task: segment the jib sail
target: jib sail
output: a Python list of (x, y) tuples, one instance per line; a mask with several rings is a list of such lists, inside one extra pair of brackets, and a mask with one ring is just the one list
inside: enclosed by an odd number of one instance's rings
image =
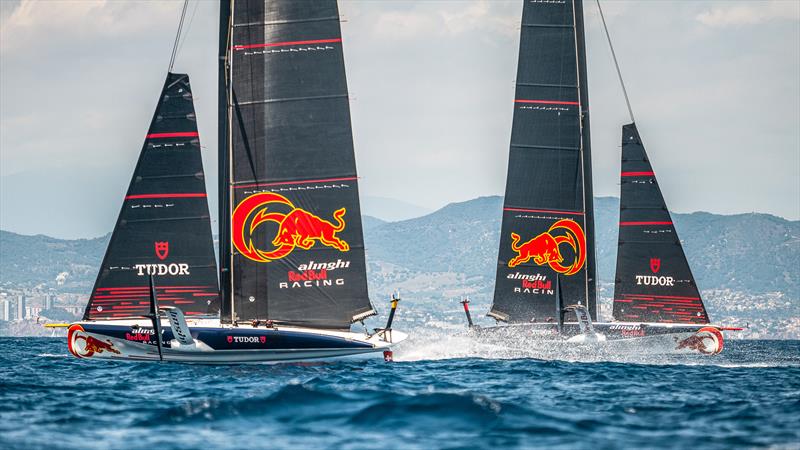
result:
[(526, 0), (523, 9), (511, 142), (494, 299), (489, 315), (499, 320), (511, 322), (549, 321), (555, 317), (555, 277), (560, 276), (564, 299), (567, 304), (584, 303), (595, 317), (595, 284), (594, 239), (585, 56), (582, 5), (580, 0), (554, 1)]
[(220, 308), (216, 264), (214, 254), (201, 151), (189, 78), (186, 74), (169, 73), (165, 83), (89, 302), (84, 314), (84, 320), (109, 319), (147, 314), (149, 310), (149, 276), (153, 274), (161, 305), (177, 306), (188, 315), (217, 314)]
[(221, 179), (227, 181), (228, 223), (222, 226), (221, 257), (229, 259), (230, 275), (224, 273), (223, 321), (266, 320), (300, 326), (347, 329), (353, 321), (374, 314), (367, 292), (366, 271), (357, 179), (337, 1), (236, 1), (222, 6), (231, 16), (225, 40), (228, 66), (226, 87), (227, 121), (220, 125), (228, 135), (227, 163), (221, 166)]
[(613, 318), (618, 321), (639, 322), (670, 322), (704, 324), (710, 322), (693, 276), (644, 147), (635, 124), (631, 123), (622, 127), (622, 155), (619, 236), (613, 310)]

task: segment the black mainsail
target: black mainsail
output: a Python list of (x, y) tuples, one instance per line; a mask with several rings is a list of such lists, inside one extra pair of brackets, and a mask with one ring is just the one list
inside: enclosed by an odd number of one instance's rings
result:
[(220, 119), (220, 136), (227, 136), (221, 174), (225, 220), (220, 220), (220, 258), (229, 258), (223, 265), (223, 321), (262, 320), (314, 328), (348, 329), (352, 322), (374, 314), (367, 292), (366, 269), (353, 142), (338, 9), (336, 0), (306, 1), (222, 0), (222, 11), (230, 13), (230, 20), (222, 19), (226, 52), (225, 116)]
[(619, 236), (615, 282), (613, 316), (615, 320), (627, 322), (665, 322), (703, 324), (710, 323), (696, 284), (635, 123), (622, 126), (622, 156)]
[(555, 277), (561, 275), (560, 287), (566, 302), (586, 305), (595, 319), (595, 272), (593, 210), (588, 120), (588, 106), (582, 4), (580, 0), (551, 1), (526, 0), (523, 9), (511, 142), (494, 299), (489, 315), (499, 320), (515, 323), (553, 320), (555, 315)]
[(217, 314), (220, 308), (217, 275), (199, 138), (191, 88), (188, 75), (169, 73), (165, 83), (95, 284), (84, 314), (83, 320), (111, 319), (146, 315), (149, 311), (150, 275), (154, 276), (160, 303), (165, 306), (177, 306), (187, 315)]

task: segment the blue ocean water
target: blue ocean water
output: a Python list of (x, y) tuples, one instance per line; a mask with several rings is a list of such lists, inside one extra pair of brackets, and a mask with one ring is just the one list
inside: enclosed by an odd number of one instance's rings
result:
[[(502, 355), (485, 354), (452, 338), (398, 349), (396, 363), (377, 361), (307, 364), (209, 366), (77, 360), (67, 354), (64, 339), (0, 338), (0, 448), (329, 448), (609, 448), (630, 447), (711, 448), (760, 447), (800, 448), (800, 341), (728, 341), (724, 354), (713, 357), (682, 355), (654, 359), (572, 354), (569, 361)], [(462, 347), (449, 355), (441, 346)]]

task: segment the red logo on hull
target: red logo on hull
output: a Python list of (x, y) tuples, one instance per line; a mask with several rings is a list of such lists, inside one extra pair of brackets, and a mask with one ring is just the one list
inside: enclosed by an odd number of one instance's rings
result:
[[(103, 341), (85, 333), (84, 328), (78, 324), (73, 324), (68, 330), (68, 348), (72, 354), (80, 358), (88, 357), (105, 352), (117, 354), (122, 354), (114, 346), (110, 339)], [(83, 340), (83, 344), (81, 347), (78, 343)]]
[(154, 242), (155, 248), (155, 253), (159, 260), (165, 260), (169, 253), (169, 242)]

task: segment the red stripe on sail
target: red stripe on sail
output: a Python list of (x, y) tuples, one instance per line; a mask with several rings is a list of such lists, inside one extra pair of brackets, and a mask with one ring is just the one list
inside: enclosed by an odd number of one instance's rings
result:
[(274, 186), (279, 185), (302, 184), (306, 184), (327, 182), (344, 181), (348, 181), (357, 180), (357, 177), (344, 177), (342, 178), (319, 179), (313, 180), (291, 181), (282, 182), (266, 183), (259, 183), (244, 185), (234, 186), (235, 189)]
[(203, 198), (207, 197), (207, 193), (162, 193), (160, 194), (149, 194), (129, 195), (125, 197), (126, 200), (137, 199), (144, 199), (167, 198)]
[(621, 294), (627, 297), (635, 297), (658, 298), (677, 299), (696, 300), (700, 300), (700, 297), (674, 296), (659, 295), (637, 294)]
[(340, 38), (335, 38), (331, 39), (306, 40), (298, 41), (290, 41), (270, 43), (253, 44), (243, 45), (234, 45), (233, 48), (235, 50), (239, 50), (259, 48), (272, 47), (286, 46), (297, 45), (316, 44), (327, 43), (337, 43), (343, 40)]
[(199, 132), (168, 132), (166, 133), (156, 133), (146, 134), (146, 138), (150, 139), (159, 138), (163, 138), (186, 137), (199, 137)]
[(659, 225), (673, 225), (673, 222), (669, 221), (627, 221), (625, 222), (620, 222), (619, 225), (622, 226), (638, 226)]
[(504, 211), (528, 212), (543, 213), (557, 214), (578, 215), (584, 215), (584, 212), (574, 211), (567, 211), (545, 210), (532, 209), (512, 208), (503, 208)]
[(632, 171), (630, 172), (621, 172), (621, 176), (623, 177), (644, 176), (655, 176), (654, 172), (650, 171), (650, 172), (643, 171), (639, 172)]
[(628, 300), (642, 301), (653, 302), (662, 302), (678, 304), (687, 304), (685, 305), (699, 304), (699, 300), (683, 299), (676, 299), (664, 300), (648, 297), (640, 297), (642, 298), (633, 297)]
[(565, 105), (569, 105), (578, 106), (580, 102), (568, 101), (546, 100), (519, 99), (514, 100), (515, 103), (538, 104), (542, 104)]
[[(177, 289), (190, 288), (211, 288), (214, 286), (206, 285), (179, 286), (175, 286), (169, 285), (171, 286), (157, 286), (157, 289), (172, 289), (179, 288)], [(134, 289), (140, 289), (149, 290), (149, 286), (141, 286), (143, 287), (136, 286), (124, 287), (121, 286), (117, 287), (100, 287), (96, 290), (111, 290)]]

